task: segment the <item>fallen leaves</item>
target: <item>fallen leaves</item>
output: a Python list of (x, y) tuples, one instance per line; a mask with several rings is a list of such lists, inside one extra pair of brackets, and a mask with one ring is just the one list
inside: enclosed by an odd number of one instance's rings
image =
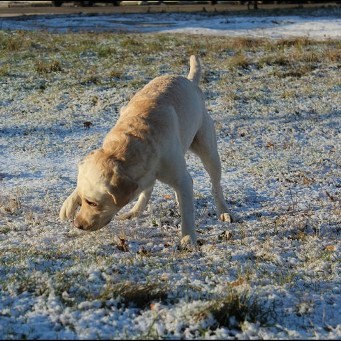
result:
[(89, 121), (87, 121), (83, 122), (83, 124), (84, 128), (89, 129), (93, 124), (93, 123)]
[(120, 237), (115, 235), (113, 239), (113, 243), (112, 244), (116, 246), (120, 251), (127, 252), (129, 251), (129, 248), (126, 239), (124, 237)]
[(232, 239), (232, 233), (229, 231), (224, 231), (218, 235), (218, 240), (221, 241), (227, 241), (231, 239)]
[(241, 285), (245, 283), (245, 279), (243, 277), (239, 277), (237, 280), (230, 283), (231, 287), (236, 287)]
[(326, 245), (325, 248), (325, 250), (331, 252), (335, 251), (336, 248), (335, 245)]

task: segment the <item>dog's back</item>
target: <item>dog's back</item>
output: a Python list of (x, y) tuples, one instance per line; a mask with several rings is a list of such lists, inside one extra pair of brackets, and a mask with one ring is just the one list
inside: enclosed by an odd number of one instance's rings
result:
[(197, 87), (201, 76), (201, 68), (199, 58), (193, 55), (190, 58), (190, 70), (187, 77), (169, 75), (161, 76), (155, 78), (143, 88), (134, 95), (129, 104), (129, 105), (143, 101), (155, 102), (158, 104), (168, 101), (172, 102), (172, 104), (186, 95), (190, 95), (189, 90), (201, 93), (200, 89)]
[[(138, 92), (134, 96), (126, 107), (122, 110), (120, 118), (117, 123), (115, 128), (119, 128), (121, 124), (127, 125), (127, 119), (131, 120), (131, 125), (135, 125), (141, 120), (147, 124), (151, 130), (155, 129), (157, 134), (163, 134), (179, 132), (179, 136), (184, 152), (188, 149), (195, 135), (202, 123), (202, 118), (205, 113), (205, 108), (202, 93), (198, 86), (201, 71), (198, 57), (191, 56), (190, 61), (190, 71), (188, 77), (167, 75), (158, 77), (153, 80)], [(146, 126), (144, 124), (138, 126)]]

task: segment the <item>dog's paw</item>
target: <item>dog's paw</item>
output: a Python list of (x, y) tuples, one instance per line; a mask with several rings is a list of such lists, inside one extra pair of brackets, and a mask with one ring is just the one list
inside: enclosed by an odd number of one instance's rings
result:
[(122, 220), (128, 220), (136, 217), (139, 216), (139, 212), (135, 211), (129, 211), (129, 212), (121, 214), (117, 217), (117, 219)]
[(191, 250), (197, 246), (197, 241), (195, 237), (195, 236), (194, 236), (187, 235), (183, 236), (180, 242), (180, 248), (183, 250)]
[(188, 235), (187, 235), (183, 237), (180, 242), (181, 247), (189, 247), (187, 246), (191, 245), (191, 237)]
[(233, 220), (230, 214), (228, 213), (221, 213), (220, 216), (220, 220), (224, 222), (231, 223), (233, 222)]

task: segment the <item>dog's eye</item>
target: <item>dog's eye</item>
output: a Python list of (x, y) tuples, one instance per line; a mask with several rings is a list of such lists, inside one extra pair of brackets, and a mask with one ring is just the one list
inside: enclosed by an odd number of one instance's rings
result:
[(92, 202), (86, 199), (85, 202), (90, 206), (96, 207), (98, 205), (94, 202)]

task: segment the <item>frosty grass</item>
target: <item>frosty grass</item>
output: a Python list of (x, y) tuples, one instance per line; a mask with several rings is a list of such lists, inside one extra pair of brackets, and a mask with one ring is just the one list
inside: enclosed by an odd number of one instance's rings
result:
[[(304, 38), (290, 38), (281, 40), (221, 37), (179, 34), (75, 33), (4, 31), (0, 32), (0, 289), (0, 339), (61, 339), (184, 338), (188, 339), (271, 338), (341, 338), (339, 261), (340, 241), (340, 40), (315, 41)], [(180, 219), (171, 189), (158, 183), (147, 211), (141, 217), (128, 221), (114, 221), (98, 232), (84, 233), (58, 221), (59, 208), (76, 183), (77, 164), (88, 152), (99, 147), (105, 135), (115, 123), (120, 109), (138, 89), (156, 76), (169, 73), (187, 75), (189, 55), (199, 53), (203, 62), (203, 76), (201, 82), (209, 112), (216, 122), (218, 145), (222, 163), (225, 196), (237, 221), (229, 225), (217, 220), (208, 177), (198, 159), (189, 153), (186, 158), (194, 184), (197, 235), (201, 242), (196, 249), (179, 249)]]

